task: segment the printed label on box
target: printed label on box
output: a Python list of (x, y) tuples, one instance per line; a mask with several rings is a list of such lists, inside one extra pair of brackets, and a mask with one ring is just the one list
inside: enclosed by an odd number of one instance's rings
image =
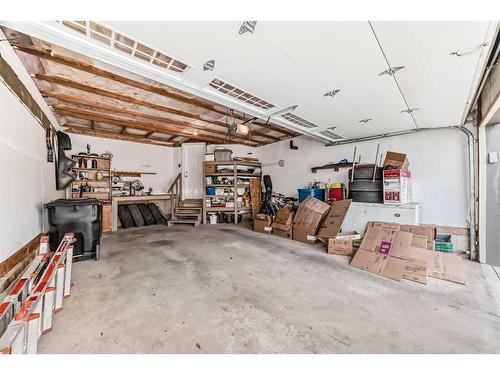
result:
[(268, 226), (264, 227), (264, 231), (269, 232), (273, 231), (272, 230), (272, 228), (273, 227)]
[(381, 241), (379, 249), (379, 252), (383, 254), (388, 255), (390, 251), (391, 247), (391, 242), (387, 241)]
[(311, 241), (315, 241), (317, 240), (317, 236), (315, 236), (307, 235), (307, 240)]

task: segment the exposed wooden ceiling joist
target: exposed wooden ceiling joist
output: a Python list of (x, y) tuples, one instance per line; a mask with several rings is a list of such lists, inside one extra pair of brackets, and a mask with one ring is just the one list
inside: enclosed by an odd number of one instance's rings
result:
[[(102, 122), (106, 122), (111, 124), (155, 132), (171, 134), (177, 134), (199, 140), (204, 140), (222, 142), (227, 141), (228, 135), (224, 132), (219, 132), (222, 136), (213, 135), (213, 131), (201, 128), (201, 131), (209, 134), (191, 133), (188, 130), (194, 126), (187, 127), (173, 122), (164, 122), (160, 124), (155, 124), (148, 122), (141, 121), (129, 118), (120, 117), (121, 112), (108, 113), (98, 112), (79, 107), (60, 104), (55, 104), (51, 106), (57, 114), (62, 115), (69, 116)], [(233, 140), (234, 143), (255, 145), (259, 143), (242, 140)], [(198, 128), (195, 128), (194, 132), (198, 132)]]
[[(188, 118), (192, 118), (213, 125), (227, 127), (228, 125), (221, 121), (211, 120), (205, 118), (197, 114), (186, 111), (179, 110), (166, 106), (153, 103), (125, 95), (78, 82), (61, 77), (41, 74), (36, 74), (34, 78), (54, 84), (72, 88), (90, 93), (133, 104)], [(73, 96), (52, 92), (43, 92), (44, 95), (72, 102), (90, 105), (97, 105), (91, 101), (81, 98), (77, 98)], [(251, 133), (262, 138), (268, 139), (272, 141), (278, 141), (281, 139), (261, 132), (252, 130)], [(192, 123), (188, 122), (184, 122), (185, 125), (194, 127)], [(101, 102), (96, 102), (101, 106), (107, 106)], [(136, 116), (139, 111), (134, 111)]]
[[(178, 101), (200, 107), (225, 116), (228, 114), (225, 111), (218, 108), (214, 105), (199, 99), (193, 96), (187, 96), (164, 87), (159, 87), (152, 85), (143, 83), (111, 72), (81, 61), (47, 51), (40, 50), (40, 49), (16, 45), (15, 48), (22, 52), (42, 58), (58, 63), (105, 78), (147, 91), (171, 98)], [(272, 124), (263, 124), (258, 122), (254, 125), (261, 127), (270, 129), (279, 132), (288, 136), (296, 136), (300, 134)], [(246, 116), (235, 111), (234, 117), (240, 120), (246, 120)]]
[(223, 131), (209, 128), (205, 126), (180, 121), (165, 117), (152, 115), (151, 114), (131, 109), (125, 107), (106, 104), (101, 101), (95, 101), (55, 92), (42, 91), (42, 95), (48, 97), (79, 105), (84, 105), (96, 109), (109, 111), (115, 114), (127, 114), (132, 116), (145, 118), (170, 125), (176, 125), (182, 127), (192, 128), (207, 132), (211, 134), (218, 134), (236, 143), (245, 144), (250, 144), (256, 146), (263, 144), (264, 143), (254, 140), (244, 140), (229, 136), (227, 131)]
[(173, 126), (163, 125), (154, 125), (150, 123), (140, 121), (136, 121), (111, 115), (75, 107), (60, 105), (54, 105), (53, 108), (56, 114), (101, 122), (121, 126), (125, 126), (131, 128), (143, 130), (183, 136), (201, 141), (217, 143), (224, 143), (224, 139), (206, 135), (197, 134), (197, 135), (185, 130), (179, 129)]
[(144, 137), (130, 134), (126, 134), (124, 135), (119, 132), (115, 132), (107, 130), (102, 129), (98, 129), (92, 130), (91, 128), (78, 124), (67, 123), (63, 126), (67, 132), (75, 134), (87, 135), (92, 136), (111, 139), (115, 139), (128, 141), (140, 143), (150, 144), (162, 146), (178, 146), (180, 143), (167, 141), (156, 139), (145, 139)]

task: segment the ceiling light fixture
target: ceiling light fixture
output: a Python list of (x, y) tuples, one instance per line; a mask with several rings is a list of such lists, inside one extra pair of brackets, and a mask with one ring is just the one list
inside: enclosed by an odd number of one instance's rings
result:
[(404, 110), (403, 110), (399, 113), (407, 113), (409, 114), (415, 111), (417, 111), (420, 109), (418, 108), (409, 108)]
[(214, 59), (207, 61), (203, 66), (203, 71), (213, 71), (215, 67), (215, 60)]
[(385, 70), (378, 74), (379, 76), (386, 75), (392, 76), (398, 71), (406, 67), (404, 66), (395, 66), (397, 67), (392, 67), (386, 70)]
[(244, 21), (241, 25), (239, 31), (239, 33), (240, 35), (246, 33), (246, 32), (253, 33), (255, 29), (257, 21)]
[(326, 97), (328, 96), (333, 97), (341, 90), (339, 89), (335, 90), (333, 90), (326, 93), (323, 95)]
[(372, 118), (369, 118), (365, 119), (359, 120), (359, 123), (361, 123), (365, 124), (372, 120)]

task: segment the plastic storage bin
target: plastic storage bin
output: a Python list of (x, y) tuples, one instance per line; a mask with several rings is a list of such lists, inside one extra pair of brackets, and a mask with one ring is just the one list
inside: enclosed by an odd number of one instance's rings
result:
[(215, 149), (214, 152), (214, 157), (216, 162), (225, 161), (231, 161), (232, 159), (232, 150), (226, 149)]
[(325, 189), (298, 189), (298, 191), (299, 203), (306, 199), (309, 195), (319, 200), (324, 201), (325, 199)]
[(71, 232), (75, 234), (77, 241), (74, 246), (73, 257), (75, 261), (94, 258), (98, 258), (101, 234), (102, 209), (102, 205), (100, 201), (96, 199), (58, 199), (44, 205), (48, 212), (50, 247), (52, 251), (55, 251), (65, 233)]

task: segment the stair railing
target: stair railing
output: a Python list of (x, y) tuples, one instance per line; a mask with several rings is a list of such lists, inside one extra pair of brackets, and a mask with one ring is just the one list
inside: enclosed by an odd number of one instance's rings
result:
[(170, 196), (170, 212), (172, 216), (174, 213), (175, 208), (178, 207), (179, 202), (182, 198), (182, 182), (181, 173), (179, 173), (174, 180), (167, 191), (167, 194), (171, 195)]

